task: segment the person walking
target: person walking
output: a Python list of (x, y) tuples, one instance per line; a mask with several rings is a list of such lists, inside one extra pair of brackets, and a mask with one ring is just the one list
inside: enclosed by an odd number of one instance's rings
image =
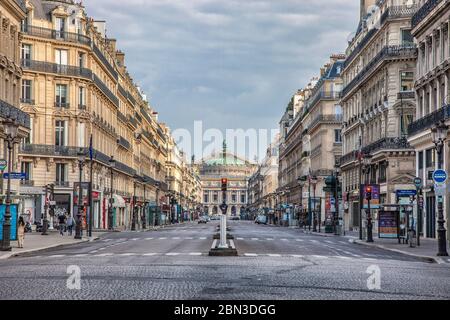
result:
[(59, 229), (61, 235), (64, 236), (65, 227), (66, 221), (66, 217), (65, 215), (61, 213), (58, 217)]
[(74, 220), (72, 216), (70, 214), (67, 220), (67, 227), (68, 235), (71, 236), (72, 236), (73, 228), (74, 224)]
[(18, 241), (18, 246), (19, 248), (23, 248), (25, 233), (25, 223), (23, 217), (20, 217), (18, 223), (17, 229)]

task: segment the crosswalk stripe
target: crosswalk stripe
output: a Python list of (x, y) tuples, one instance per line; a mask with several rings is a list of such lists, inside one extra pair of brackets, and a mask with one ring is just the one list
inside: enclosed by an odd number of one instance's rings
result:
[(190, 256), (201, 256), (202, 254), (203, 253), (198, 253), (192, 252), (194, 253), (189, 253)]
[(288, 241), (288, 239), (279, 239), (282, 241)]
[(204, 237), (200, 237), (199, 240), (206, 240), (208, 238)]
[(301, 239), (296, 239), (296, 241), (301, 242), (305, 241)]
[(251, 238), (252, 241), (258, 241), (260, 239), (256, 238)]
[(165, 237), (160, 237), (159, 240), (164, 240), (168, 238)]
[(118, 255), (122, 256), (132, 256), (137, 254), (134, 253), (122, 253)]
[(166, 256), (176, 256), (180, 255), (180, 253), (167, 253)]
[(243, 255), (250, 257), (256, 257), (259, 255), (251, 253), (250, 253), (246, 253)]
[(49, 258), (58, 258), (67, 256), (63, 254), (61, 255), (51, 255), (47, 257)]
[(351, 260), (351, 258), (350, 257), (342, 256), (336, 256), (336, 258), (344, 259), (347, 260)]
[(183, 239), (188, 240), (193, 240), (193, 237), (186, 237)]
[(174, 237), (171, 239), (175, 240), (179, 240), (181, 238), (179, 237)]
[(102, 253), (104, 254), (99, 254), (95, 256), (102, 257), (111, 256), (114, 254), (112, 253)]
[(312, 257), (320, 259), (326, 259), (329, 257), (318, 255), (313, 255)]
[(269, 241), (273, 241), (275, 239), (271, 238), (267, 238), (266, 240)]
[(238, 237), (237, 240), (244, 240), (244, 238), (242, 238)]
[(138, 238), (135, 238), (131, 239), (131, 241), (136, 241), (140, 239)]
[(298, 255), (295, 254), (291, 255), (291, 257), (297, 258), (301, 258), (305, 257), (302, 255)]
[(326, 240), (325, 241), (325, 242), (330, 244), (334, 244), (332, 241)]
[(145, 253), (147, 254), (143, 254), (143, 256), (154, 256), (158, 254), (156, 253)]
[(88, 255), (89, 254), (75, 254), (77, 255), (73, 255), (73, 257), (84, 257)]
[(268, 254), (269, 257), (281, 257), (281, 255), (279, 254)]
[(338, 241), (339, 243), (347, 245), (348, 243), (349, 242), (342, 241)]
[(145, 238), (145, 240), (151, 240), (155, 239), (151, 237), (149, 238)]

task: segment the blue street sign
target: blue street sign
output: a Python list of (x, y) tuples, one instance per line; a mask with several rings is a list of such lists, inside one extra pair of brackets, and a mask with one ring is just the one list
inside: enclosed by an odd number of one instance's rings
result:
[(407, 197), (414, 196), (418, 193), (417, 192), (416, 190), (397, 190), (396, 193), (398, 197)]
[(433, 174), (433, 179), (436, 184), (440, 184), (445, 183), (448, 177), (447, 172), (444, 170), (435, 170)]
[[(27, 173), (13, 173), (15, 172), (11, 173), (11, 179), (14, 180), (25, 180), (27, 175), (25, 174)], [(3, 176), (4, 179), (8, 179), (9, 175), (9, 173), (4, 173)]]

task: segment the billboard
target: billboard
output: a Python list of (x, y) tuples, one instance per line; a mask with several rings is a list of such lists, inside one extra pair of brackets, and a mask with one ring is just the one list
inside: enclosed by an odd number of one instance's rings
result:
[[(11, 204), (10, 207), (11, 218), (10, 223), (11, 223), (10, 236), (10, 240), (13, 241), (17, 240), (17, 233), (18, 213), (18, 206), (15, 204)], [(0, 205), (0, 240), (3, 240), (3, 227), (6, 205)]]
[(369, 184), (363, 185), (362, 183), (360, 190), (361, 190), (361, 194), (363, 201), (363, 207), (364, 209), (368, 209), (368, 201), (366, 198), (366, 192), (365, 188), (369, 186), (372, 188), (372, 196), (370, 202), (370, 208), (373, 209), (380, 209), (380, 185), (376, 184)]
[(397, 211), (380, 211), (378, 215), (379, 223), (379, 238), (398, 238), (398, 220), (399, 212)]

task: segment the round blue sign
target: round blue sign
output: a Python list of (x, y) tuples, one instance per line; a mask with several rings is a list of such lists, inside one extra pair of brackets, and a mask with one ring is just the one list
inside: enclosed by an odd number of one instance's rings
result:
[(433, 179), (435, 183), (440, 184), (445, 183), (448, 177), (448, 176), (445, 170), (435, 170), (433, 174)]

